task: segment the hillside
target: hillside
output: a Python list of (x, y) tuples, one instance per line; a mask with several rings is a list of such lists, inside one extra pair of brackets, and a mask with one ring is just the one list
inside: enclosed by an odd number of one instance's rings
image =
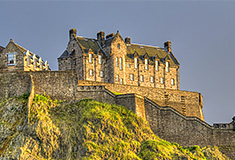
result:
[(202, 148), (195, 146), (188, 148), (184, 148), (175, 143), (170, 143), (161, 139), (154, 135), (146, 121), (137, 117), (136, 115), (122, 106), (101, 103), (87, 99), (74, 103), (63, 103), (59, 101), (54, 101), (48, 97), (36, 94), (29, 113), (27, 106), (27, 94), (17, 98), (12, 98), (5, 100), (0, 103), (0, 159), (90, 159), (145, 159), (143, 160), (156, 159), (210, 159), (221, 160), (226, 159), (215, 146), (214, 148), (208, 147)]

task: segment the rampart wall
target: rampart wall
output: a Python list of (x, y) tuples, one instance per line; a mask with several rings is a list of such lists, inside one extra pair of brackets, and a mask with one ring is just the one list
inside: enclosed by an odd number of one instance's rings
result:
[[(111, 92), (103, 85), (87, 85), (82, 86), (78, 84), (77, 76), (72, 72), (67, 71), (61, 72), (62, 71), (50, 72), (26, 72), (19, 71), (15, 72), (0, 72), (0, 99), (4, 98), (18, 96), (24, 93), (30, 92), (33, 87), (35, 94), (42, 94), (44, 93), (51, 96), (51, 97), (67, 101), (71, 101), (80, 100), (84, 98), (92, 98), (97, 101), (104, 102), (126, 106), (126, 107), (134, 112), (139, 116), (147, 119), (154, 133), (160, 137), (171, 142), (176, 142), (183, 146), (200, 145), (200, 146), (215, 145), (219, 146), (224, 153), (231, 158), (235, 160), (235, 117), (232, 123), (228, 123), (228, 127), (224, 127), (224, 124), (211, 126), (197, 117), (187, 117), (173, 108), (168, 106), (162, 106), (146, 97), (135, 94), (116, 95)], [(186, 94), (188, 92), (183, 91), (182, 93)], [(128, 88), (124, 88), (121, 92)], [(152, 94), (155, 94), (154, 90)]]
[(204, 118), (202, 110), (203, 106), (203, 98), (201, 94), (196, 92), (185, 91), (169, 89), (165, 89), (150, 87), (137, 86), (129, 85), (124, 85), (108, 83), (100, 82), (88, 81), (78, 80), (78, 85), (84, 86), (85, 85), (104, 85), (108, 90), (125, 94), (130, 93), (137, 93), (143, 97), (147, 97), (161, 106), (167, 106), (171, 107), (175, 109), (179, 112), (186, 116), (193, 117), (197, 117), (204, 121)]

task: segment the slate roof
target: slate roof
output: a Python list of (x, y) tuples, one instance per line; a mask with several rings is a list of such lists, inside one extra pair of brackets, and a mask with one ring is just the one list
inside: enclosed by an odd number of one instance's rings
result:
[(76, 37), (76, 39), (80, 46), (83, 51), (86, 52), (86, 50), (90, 48), (95, 53), (97, 53), (98, 50), (100, 50), (100, 47), (97, 40), (96, 39), (88, 38), (80, 37)]
[(179, 65), (179, 63), (176, 59), (172, 53), (169, 53), (163, 48), (158, 47), (154, 46), (143, 45), (139, 44), (128, 44), (127, 47), (127, 58), (129, 58), (133, 59), (133, 56), (131, 56), (135, 53), (137, 53), (141, 59), (142, 59), (145, 54), (149, 54), (148, 55), (150, 58), (150, 60), (154, 61), (155, 57), (156, 59), (160, 59), (160, 62), (165, 63), (165, 60), (166, 58), (169, 59), (170, 63), (171, 66), (175, 66)]
[(65, 50), (59, 58), (65, 58), (69, 57), (70, 53), (68, 50)]

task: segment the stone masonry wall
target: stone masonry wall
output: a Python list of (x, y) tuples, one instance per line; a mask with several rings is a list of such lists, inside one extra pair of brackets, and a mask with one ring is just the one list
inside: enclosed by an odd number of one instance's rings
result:
[(117, 84), (107, 83), (88, 81), (84, 81), (78, 80), (78, 84), (81, 85), (104, 85), (108, 90), (125, 94), (132, 93), (137, 93), (143, 97), (147, 97), (161, 106), (167, 106), (172, 107), (178, 111), (186, 116), (195, 117), (197, 117), (203, 120), (204, 120), (203, 111), (202, 113), (203, 102), (203, 98), (201, 94), (196, 92), (183, 91), (171, 89), (163, 89), (151, 87), (136, 86), (128, 85), (123, 85)]
[(150, 125), (153, 132), (161, 138), (171, 142), (175, 142), (181, 145), (186, 146), (198, 145), (202, 147), (209, 145), (214, 146), (218, 146), (222, 152), (224, 152), (228, 156), (233, 159), (235, 159), (235, 131), (232, 129), (217, 129), (195, 117), (186, 117), (179, 113), (175, 109), (168, 107), (161, 107), (145, 97), (145, 108), (146, 118)]
[[(66, 101), (75, 101), (87, 98), (91, 98), (97, 101), (121, 105), (125, 106), (141, 117), (147, 119), (154, 133), (160, 137), (171, 142), (176, 142), (184, 146), (198, 145), (203, 146), (211, 145), (214, 146), (219, 146), (224, 153), (232, 159), (235, 159), (235, 128), (227, 127), (229, 128), (218, 128), (211, 126), (197, 117), (186, 117), (176, 109), (168, 106), (162, 107), (146, 97), (144, 98), (136, 94), (115, 95), (105, 88), (112, 88), (108, 85), (89, 85), (87, 84), (83, 86), (77, 84), (82, 82), (77, 80), (77, 75), (73, 72), (64, 71), (46, 72), (28, 72), (19, 71), (15, 72), (0, 72), (0, 99), (10, 97), (17, 96), (31, 91), (32, 85), (34, 85), (35, 94), (42, 94), (44, 93), (52, 97)], [(195, 96), (200, 94), (192, 92), (184, 92), (182, 93), (178, 91), (178, 94), (188, 96), (187, 93), (192, 95), (190, 100), (199, 101)], [(123, 85), (113, 85), (112, 89), (116, 88), (119, 89), (123, 86), (123, 91), (131, 88), (126, 87)], [(153, 90), (151, 94), (159, 95), (161, 98), (161, 92), (154, 92)], [(172, 93), (173, 96), (176, 96), (177, 92), (169, 91), (165, 91), (168, 93)], [(184, 100), (186, 106), (191, 104), (187, 104), (190, 99), (185, 98)], [(151, 90), (147, 91), (147, 89), (142, 89), (142, 93), (147, 92), (150, 94)], [(228, 126), (234, 126), (235, 122), (231, 122)], [(171, 104), (177, 103), (177, 96), (174, 103)], [(192, 104), (197, 102), (191, 102)]]
[(17, 96), (19, 96), (23, 94), (24, 93), (29, 93), (31, 90), (31, 79), (29, 74), (23, 71), (16, 71), (14, 72), (0, 72), (0, 100), (6, 98)]

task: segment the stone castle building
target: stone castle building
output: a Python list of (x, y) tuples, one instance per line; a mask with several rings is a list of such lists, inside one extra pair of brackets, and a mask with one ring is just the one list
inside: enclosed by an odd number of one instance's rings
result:
[(50, 71), (50, 69), (49, 64), (40, 57), (37, 55), (24, 48), (17, 44), (11, 39), (10, 41), (5, 48), (1, 46), (0, 47), (0, 71), (13, 71), (17, 70), (30, 71)]
[(76, 28), (69, 31), (69, 41), (66, 49), (58, 59), (59, 71), (72, 70), (76, 71), (80, 80), (86, 80), (100, 82), (105, 82), (117, 84), (131, 85), (140, 86), (179, 90), (179, 63), (171, 51), (171, 41), (164, 42), (164, 48), (153, 46), (131, 43), (131, 39), (127, 36), (124, 41), (118, 30), (116, 34), (113, 33), (109, 34), (105, 37), (105, 33), (101, 31), (97, 33), (97, 38), (86, 38), (77, 36)]

